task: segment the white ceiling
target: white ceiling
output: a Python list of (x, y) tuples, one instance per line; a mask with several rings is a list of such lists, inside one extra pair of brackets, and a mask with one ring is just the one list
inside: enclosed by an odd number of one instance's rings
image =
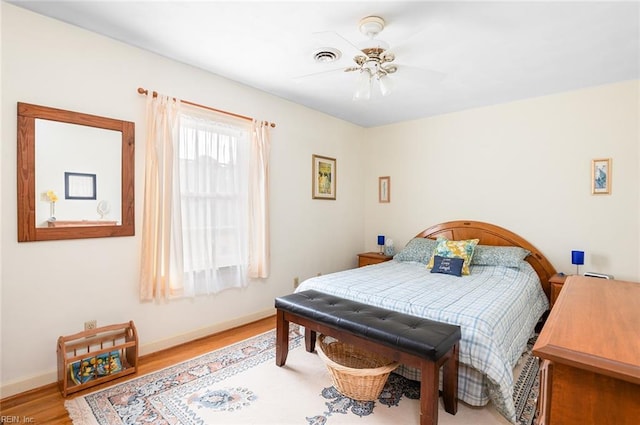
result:
[[(503, 2), (295, 1), (281, 2), (259, 1), (10, 1), (17, 5), (200, 68), (365, 127), (375, 126), (613, 82), (640, 78), (640, 2)], [(399, 68), (393, 76), (395, 90), (388, 97), (374, 96), (370, 101), (352, 101), (358, 73), (345, 73), (340, 70), (353, 65), (354, 45), (367, 39), (358, 29), (358, 21), (369, 14), (383, 17), (387, 26), (378, 37), (390, 44)], [(316, 64), (311, 57), (319, 47), (337, 47), (344, 55), (332, 64)]]

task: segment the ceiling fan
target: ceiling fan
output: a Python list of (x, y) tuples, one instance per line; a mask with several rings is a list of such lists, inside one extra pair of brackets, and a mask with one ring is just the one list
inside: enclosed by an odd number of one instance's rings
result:
[[(358, 76), (356, 88), (353, 96), (353, 100), (369, 100), (374, 92), (387, 97), (394, 88), (395, 84), (390, 75), (396, 73), (400, 68), (408, 71), (411, 67), (403, 64), (400, 66), (395, 63), (396, 56), (389, 48), (389, 44), (377, 37), (385, 29), (385, 22), (383, 18), (378, 16), (366, 16), (359, 21), (358, 26), (361, 33), (367, 36), (367, 40), (354, 44), (339, 34), (333, 31), (328, 31), (313, 33), (316, 37), (331, 45), (338, 46), (343, 46), (344, 50), (352, 54), (355, 65), (308, 74), (296, 78), (299, 79), (339, 71), (343, 71), (348, 73), (357, 72)], [(322, 47), (314, 51), (313, 57), (315, 62), (327, 64), (340, 59), (341, 53), (339, 49), (334, 47)], [(420, 77), (424, 80), (433, 80), (434, 74), (438, 80), (444, 76), (439, 72), (420, 69)], [(403, 78), (410, 78), (409, 74), (403, 74)]]
[(353, 59), (357, 66), (352, 66), (345, 69), (344, 72), (360, 72), (358, 80), (358, 86), (353, 99), (369, 99), (371, 94), (371, 85), (373, 81), (377, 81), (380, 91), (383, 96), (387, 96), (391, 91), (393, 87), (393, 81), (387, 76), (394, 73), (399, 69), (396, 65), (392, 63), (395, 59), (395, 55), (389, 51), (389, 47), (387, 43), (375, 37), (384, 29), (385, 23), (381, 17), (375, 16), (369, 16), (360, 20), (359, 24), (359, 28), (362, 33), (368, 36), (369, 40), (359, 46), (363, 55), (356, 55)]

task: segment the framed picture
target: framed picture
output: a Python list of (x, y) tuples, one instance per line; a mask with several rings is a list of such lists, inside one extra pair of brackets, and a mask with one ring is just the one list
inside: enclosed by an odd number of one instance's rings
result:
[(596, 159), (592, 160), (592, 171), (591, 175), (592, 185), (592, 194), (611, 194), (611, 158), (605, 159)]
[(323, 199), (336, 200), (336, 159), (313, 154), (312, 157), (312, 199)]
[(65, 182), (65, 199), (76, 200), (96, 200), (96, 174), (77, 173), (71, 172), (64, 172)]
[(378, 187), (379, 191), (379, 203), (390, 203), (390, 176), (385, 176), (383, 177), (379, 177), (379, 183)]

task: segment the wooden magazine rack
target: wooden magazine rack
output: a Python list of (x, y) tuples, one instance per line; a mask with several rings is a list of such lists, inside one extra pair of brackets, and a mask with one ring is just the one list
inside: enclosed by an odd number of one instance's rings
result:
[(58, 338), (57, 348), (58, 370), (58, 382), (63, 396), (95, 386), (111, 380), (138, 372), (138, 337), (133, 320), (125, 323), (106, 326), (84, 331), (68, 336), (62, 336)]

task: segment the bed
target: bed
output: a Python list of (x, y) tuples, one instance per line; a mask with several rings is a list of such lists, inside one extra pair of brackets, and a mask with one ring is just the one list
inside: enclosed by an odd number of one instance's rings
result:
[[(493, 224), (471, 221), (452, 221), (433, 226), (417, 234), (391, 261), (316, 277), (304, 281), (295, 291), (312, 289), (349, 299), (442, 322), (461, 325), (459, 381), (459, 399), (473, 406), (483, 406), (492, 401), (500, 413), (511, 421), (515, 422), (515, 410), (512, 397), (514, 385), (513, 368), (524, 351), (539, 319), (549, 307), (549, 279), (555, 272), (554, 267), (533, 245), (515, 233)], [(433, 247), (443, 238), (452, 241), (478, 240), (473, 255), (470, 259), (470, 274), (459, 277), (448, 274), (432, 273), (426, 266), (434, 252)], [(408, 378), (419, 380), (419, 371), (402, 366), (397, 372)]]

